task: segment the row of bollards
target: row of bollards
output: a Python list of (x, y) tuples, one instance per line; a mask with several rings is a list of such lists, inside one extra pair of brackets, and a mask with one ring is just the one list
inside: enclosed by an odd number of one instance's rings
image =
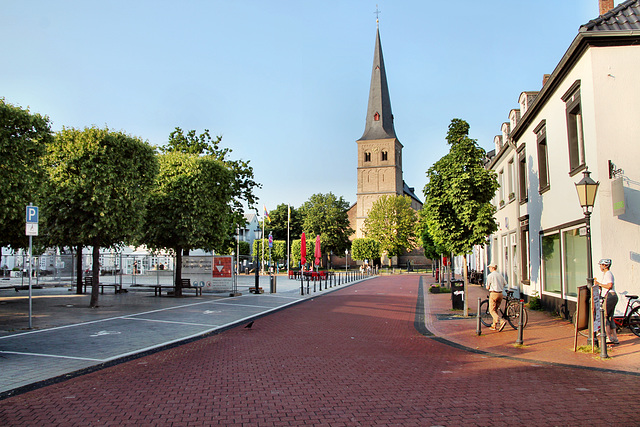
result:
[[(521, 299), (519, 302), (519, 309), (518, 330), (517, 338), (515, 344), (518, 345), (524, 345), (523, 332), (524, 327), (523, 322), (524, 300)], [(482, 333), (481, 308), (482, 299), (478, 298), (477, 310), (476, 321), (476, 335), (481, 335)]]
[(313, 292), (322, 291), (323, 289), (323, 280), (324, 282), (324, 290), (336, 286), (348, 283), (353, 281), (362, 279), (370, 275), (366, 273), (357, 271), (348, 271), (344, 273), (328, 273), (321, 275), (317, 274), (311, 275), (306, 275), (300, 274), (301, 291), (301, 295), (305, 295), (305, 279), (306, 281), (306, 294), (310, 294), (310, 282), (313, 282)]

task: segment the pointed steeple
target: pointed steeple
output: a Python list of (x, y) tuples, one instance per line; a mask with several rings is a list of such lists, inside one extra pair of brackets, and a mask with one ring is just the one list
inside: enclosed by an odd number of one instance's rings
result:
[(374, 56), (366, 121), (366, 125), (364, 133), (360, 140), (371, 140), (392, 138), (396, 138), (391, 107), (383, 56), (380, 38), (379, 28), (377, 28)]

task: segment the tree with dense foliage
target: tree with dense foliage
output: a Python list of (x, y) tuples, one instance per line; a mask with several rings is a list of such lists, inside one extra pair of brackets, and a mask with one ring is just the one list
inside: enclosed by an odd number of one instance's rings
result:
[(417, 213), (411, 206), (411, 200), (406, 196), (394, 196), (384, 195), (377, 199), (373, 204), (364, 223), (363, 231), (365, 236), (377, 240), (380, 244), (382, 251), (387, 253), (389, 257), (394, 256), (398, 256), (409, 250), (413, 249), (416, 245), (417, 239), (416, 233), (417, 223)]
[[(49, 144), (45, 161), (47, 177), (44, 181), (41, 213), (45, 238), (49, 245), (74, 247), (93, 246), (93, 251), (91, 307), (97, 307), (99, 291), (99, 248), (116, 247), (132, 240), (140, 226), (144, 217), (147, 199), (158, 169), (154, 148), (144, 141), (121, 132), (91, 127), (83, 130), (66, 128), (58, 132), (53, 142)], [(81, 284), (81, 274), (77, 283)]]
[(353, 259), (362, 261), (367, 260), (372, 264), (375, 259), (379, 259), (382, 254), (382, 249), (379, 241), (375, 239), (371, 238), (357, 238), (352, 241), (351, 250), (351, 254)]
[(289, 231), (288, 228), (288, 210), (289, 206), (286, 204), (279, 204), (275, 209), (269, 212), (270, 220), (265, 223), (265, 230), (271, 231), (274, 239), (287, 241), (288, 230), (289, 232), (289, 236), (300, 236), (302, 232), (302, 217), (299, 211), (292, 206), (290, 208), (291, 215), (290, 216)]
[[(286, 261), (286, 241), (282, 240), (273, 240), (273, 246), (271, 249), (271, 265), (274, 265), (281, 261)], [(263, 258), (266, 265), (269, 261), (269, 251), (268, 236), (263, 239), (258, 239), (254, 240), (253, 244), (253, 248), (254, 254), (257, 254), (261, 263)], [(264, 253), (262, 253), (262, 244), (264, 240)]]
[[(484, 168), (483, 162), (485, 152), (474, 139), (469, 138), (469, 124), (462, 119), (453, 119), (450, 123), (446, 140), (450, 147), (449, 153), (436, 162), (427, 172), (428, 182), (424, 189), (425, 201), (424, 208), (429, 232), (436, 244), (457, 255), (464, 255), (470, 253), (474, 245), (483, 245), (487, 236), (496, 231), (497, 227), (494, 217), (495, 209), (491, 202), (498, 187), (495, 173)], [(466, 256), (464, 266), (465, 294), (468, 289)], [(468, 312), (467, 298), (464, 298), (465, 316)]]
[(25, 210), (27, 205), (32, 202), (39, 204), (38, 197), (44, 173), (42, 166), (42, 159), (45, 154), (47, 145), (53, 141), (48, 117), (30, 113), (28, 109), (24, 109), (7, 103), (4, 98), (0, 98), (0, 180), (3, 190), (0, 199), (0, 247), (10, 246), (15, 249), (28, 247), (28, 238), (25, 234)]
[(253, 191), (261, 185), (254, 181), (252, 167), (245, 161), (228, 159), (230, 149), (220, 147), (221, 136), (214, 141), (207, 130), (198, 136), (194, 130), (186, 134), (179, 128), (170, 134), (168, 143), (159, 156), (160, 171), (149, 199), (147, 220), (140, 240), (154, 249), (167, 248), (173, 250), (176, 256), (175, 283), (175, 296), (182, 296), (182, 255), (195, 248), (223, 253), (233, 245), (237, 225), (246, 223), (243, 213), (243, 203), (251, 208), (257, 201)]
[[(321, 235), (321, 250), (323, 255), (329, 255), (330, 253), (339, 254), (343, 253), (350, 246), (349, 237), (355, 232), (350, 226), (348, 215), (349, 204), (341, 197), (337, 197), (331, 193), (326, 194), (315, 194), (311, 196), (309, 200), (302, 205), (300, 209), (303, 219), (303, 229), (307, 236), (307, 240), (313, 240), (315, 245), (315, 236)], [(310, 252), (313, 256), (314, 251)]]
[[(299, 268), (301, 259), (301, 239), (291, 241), (291, 267)], [(315, 239), (311, 239), (307, 238), (306, 241), (306, 265), (313, 264), (314, 260), (313, 257), (315, 245)]]

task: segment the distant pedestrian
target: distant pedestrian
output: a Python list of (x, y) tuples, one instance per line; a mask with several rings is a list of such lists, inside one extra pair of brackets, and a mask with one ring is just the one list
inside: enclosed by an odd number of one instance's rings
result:
[(612, 263), (611, 259), (601, 259), (599, 262), (599, 266), (602, 273), (602, 277), (601, 281), (594, 279), (596, 285), (600, 286), (600, 296), (603, 298), (602, 291), (606, 290), (604, 295), (605, 313), (605, 320), (603, 320), (605, 326), (605, 330), (608, 339), (611, 343), (616, 344), (620, 343), (617, 337), (616, 326), (613, 317), (618, 300), (614, 284), (614, 277), (610, 269), (611, 263)]
[(489, 312), (493, 318), (493, 322), (490, 329), (500, 331), (505, 327), (505, 322), (500, 320), (500, 317), (498, 313), (498, 309), (503, 299), (503, 293), (506, 283), (502, 275), (496, 271), (498, 266), (495, 264), (491, 264), (488, 266), (491, 273), (487, 276), (486, 287), (490, 293), (489, 298)]

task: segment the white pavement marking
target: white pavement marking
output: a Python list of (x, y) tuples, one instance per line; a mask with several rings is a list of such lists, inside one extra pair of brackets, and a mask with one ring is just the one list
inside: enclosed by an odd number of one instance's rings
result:
[(48, 354), (32, 353), (25, 352), (5, 351), (0, 351), (0, 353), (5, 354), (10, 354), (30, 356), (46, 357), (57, 358), (67, 359), (80, 360), (97, 362), (102, 363), (106, 361), (106, 359), (100, 359), (80, 357)]
[(150, 322), (154, 322), (161, 323), (174, 324), (205, 327), (209, 328), (212, 327), (217, 327), (217, 325), (206, 324), (186, 322), (175, 321), (163, 320), (152, 319), (133, 317), (122, 318), (125, 320), (141, 321)]

